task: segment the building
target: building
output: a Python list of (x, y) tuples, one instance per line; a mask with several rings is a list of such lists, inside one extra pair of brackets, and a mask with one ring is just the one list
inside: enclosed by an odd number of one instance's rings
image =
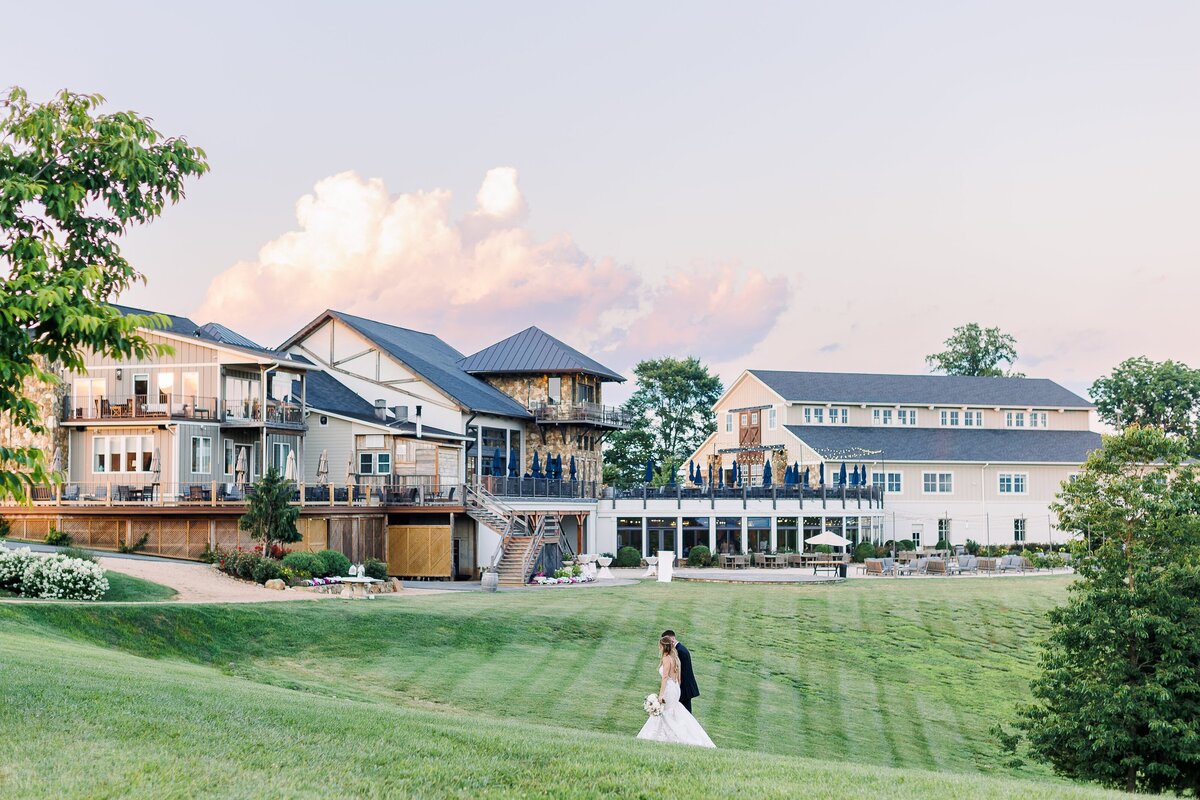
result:
[[(663, 547), (683, 553), (708, 528), (708, 543), (724, 549), (796, 548), (795, 530), (807, 537), (821, 530), (832, 530), (854, 541), (911, 539), (919, 546), (934, 546), (942, 538), (959, 545), (971, 538), (981, 543), (1046, 542), (1064, 538), (1049, 507), (1063, 483), (1077, 472), (1090, 451), (1100, 446), (1100, 435), (1090, 430), (1091, 403), (1046, 379), (917, 375), (891, 375), (751, 370), (740, 375), (713, 407), (718, 429), (695, 452), (691, 459), (724, 488), (698, 488), (681, 480), (677, 498), (615, 496), (600, 503), (600, 550), (631, 544), (646, 553)], [(774, 486), (763, 489), (764, 469), (770, 461)], [(734, 463), (744, 476), (740, 489), (733, 484)], [(799, 483), (780, 485), (781, 477), (795, 472)], [(867, 496), (868, 511), (859, 512), (859, 495)]]

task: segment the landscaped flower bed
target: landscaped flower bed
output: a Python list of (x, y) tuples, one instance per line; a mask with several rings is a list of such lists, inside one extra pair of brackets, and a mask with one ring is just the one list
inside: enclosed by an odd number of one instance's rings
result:
[(75, 558), (58, 553), (44, 554), (33, 553), (28, 547), (12, 550), (0, 546), (0, 588), (24, 597), (50, 599), (98, 600), (109, 590), (109, 583), (102, 568), (96, 562), (83, 558)]
[(531, 582), (538, 585), (555, 585), (589, 583), (596, 579), (592, 576), (584, 576), (581, 565), (575, 564), (568, 568), (561, 568), (554, 571), (553, 575), (547, 576), (542, 572), (537, 573)]

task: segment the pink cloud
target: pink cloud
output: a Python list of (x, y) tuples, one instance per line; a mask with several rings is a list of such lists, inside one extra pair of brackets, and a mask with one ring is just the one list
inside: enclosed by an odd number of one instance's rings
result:
[[(698, 352), (702, 342), (709, 358), (731, 358), (748, 352), (773, 327), (786, 306), (786, 282), (749, 270), (741, 280), (731, 267), (704, 274), (679, 273), (648, 289), (635, 271), (610, 259), (589, 257), (566, 233), (539, 242), (524, 224), (529, 208), (510, 167), (488, 171), (473, 208), (461, 221), (450, 218), (450, 192), (439, 190), (389, 195), (382, 181), (347, 172), (325, 178), (295, 204), (298, 228), (264, 244), (255, 260), (237, 263), (215, 277), (194, 316), (200, 321), (218, 320), (268, 344), (278, 342), (327, 307), (435, 333), (462, 350), (481, 347), (534, 323), (577, 346), (608, 352), (615, 358)], [(632, 363), (620, 361), (611, 365), (623, 369)]]

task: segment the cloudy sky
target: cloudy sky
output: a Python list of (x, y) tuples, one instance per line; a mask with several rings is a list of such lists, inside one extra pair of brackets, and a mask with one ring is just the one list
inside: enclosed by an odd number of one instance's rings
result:
[(6, 10), (0, 77), (42, 98), (58, 87), (105, 94), (112, 109), (136, 109), (207, 150), (213, 168), (165, 218), (127, 238), (125, 250), (150, 279), (124, 302), (223, 322), (271, 345), (328, 306), (438, 333), (465, 353), (534, 323), (624, 370), (649, 354), (697, 355), (730, 379), (743, 367), (918, 372), (954, 326), (972, 321), (999, 326), (1018, 337), (1021, 370), (1081, 389), (1122, 359), (1140, 354), (1200, 364), (1195, 308), (1200, 280), (1200, 5), (1196, 2), (921, 2), (749, 4), (387, 3), (22, 4)]

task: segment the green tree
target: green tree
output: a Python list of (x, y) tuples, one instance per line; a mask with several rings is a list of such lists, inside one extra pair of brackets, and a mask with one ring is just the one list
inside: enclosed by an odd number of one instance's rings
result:
[(643, 482), (647, 459), (653, 459), (657, 469), (655, 483), (662, 484), (715, 429), (716, 424), (712, 409), (723, 390), (720, 378), (714, 375), (696, 358), (643, 360), (634, 369), (638, 388), (622, 407), (632, 418), (631, 427), (612, 436), (605, 452), (604, 480), (616, 486), (630, 486)]
[(247, 510), (239, 519), (239, 528), (250, 533), (251, 538), (263, 540), (263, 557), (269, 556), (271, 544), (277, 542), (285, 544), (301, 541), (302, 537), (297, 528), (296, 521), (299, 515), (299, 508), (290, 504), (294, 485), (282, 477), (273, 466), (264, 477), (254, 484), (247, 498)]
[(1131, 427), (1118, 436), (1105, 437), (1104, 446), (1090, 456), (1077, 480), (1066, 485), (1054, 507), (1063, 528), (1090, 533), (1093, 550), (1077, 545), (1074, 552), (1080, 579), (1071, 585), (1068, 604), (1050, 612), (1051, 632), (1041, 654), (1040, 675), (1032, 685), (1035, 702), (1022, 710), (1021, 723), (1032, 754), (1069, 778), (1094, 781), (1126, 790), (1200, 792), (1200, 641), (1200, 485), (1183, 441), (1154, 428)]
[(926, 360), (931, 369), (950, 375), (973, 376), (998, 376), (1023, 377), (1020, 373), (1006, 372), (1000, 368), (1001, 363), (1013, 364), (1017, 358), (1015, 338), (996, 327), (983, 328), (975, 322), (952, 329), (953, 333), (944, 343), (947, 349), (942, 352), (929, 355)]
[[(0, 280), (0, 412), (14, 424), (40, 434), (46, 429), (42, 414), (28, 394), (33, 385), (56, 383), (55, 365), (69, 371), (82, 369), (86, 350), (122, 359), (147, 357), (165, 351), (138, 335), (138, 328), (161, 327), (167, 320), (157, 316), (123, 316), (108, 303), (143, 276), (122, 257), (117, 241), (132, 225), (148, 223), (161, 214), (167, 202), (182, 199), (184, 179), (208, 171), (205, 154), (180, 138), (163, 138), (146, 119), (130, 112), (96, 113), (104, 98), (63, 92), (46, 104), (31, 103), (24, 90), (14, 87), (0, 103), (0, 262), (9, 274)], [(40, 448), (0, 445), (0, 494), (26, 499), (29, 486), (49, 480), (44, 454)]]
[(1095, 381), (1089, 391), (1101, 420), (1118, 429), (1123, 429), (1132, 424), (1157, 427), (1170, 434), (1181, 436), (1193, 443), (1193, 453), (1200, 428), (1200, 371), (1174, 361), (1154, 362), (1144, 356), (1126, 359), (1108, 375)]

